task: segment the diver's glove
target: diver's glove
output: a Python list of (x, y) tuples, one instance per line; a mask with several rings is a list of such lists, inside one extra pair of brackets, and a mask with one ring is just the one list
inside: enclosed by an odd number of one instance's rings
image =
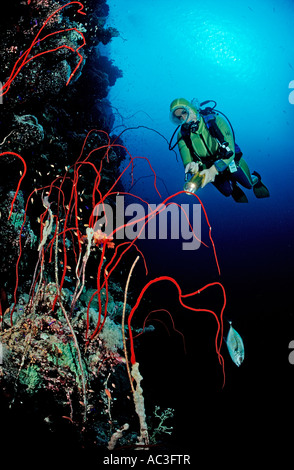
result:
[(215, 166), (213, 165), (208, 169), (206, 169), (200, 172), (200, 176), (204, 176), (201, 187), (205, 187), (207, 184), (215, 181), (215, 178), (218, 174), (218, 172)]
[(185, 167), (185, 174), (191, 173), (192, 175), (196, 174), (199, 170), (199, 164), (197, 162), (191, 161), (193, 162), (189, 162)]

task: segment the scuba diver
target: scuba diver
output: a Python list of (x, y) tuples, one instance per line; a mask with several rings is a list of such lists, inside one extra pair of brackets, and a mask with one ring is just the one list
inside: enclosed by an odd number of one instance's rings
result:
[[(169, 147), (171, 151), (177, 144), (184, 165), (186, 181), (184, 188), (188, 193), (195, 192), (200, 188), (204, 188), (210, 182), (226, 197), (231, 196), (238, 203), (248, 202), (247, 197), (239, 185), (247, 189), (252, 189), (257, 198), (265, 198), (270, 196), (269, 191), (262, 182), (259, 174), (255, 171), (251, 174), (248, 166), (239, 147), (236, 143), (233, 129), (229, 121), (224, 114), (215, 109), (216, 102), (211, 100), (195, 105), (183, 98), (172, 100), (170, 107), (170, 117), (173, 123), (178, 125), (171, 139)], [(179, 128), (176, 145), (171, 146), (172, 141)], [(205, 104), (214, 102), (214, 107), (202, 108)]]

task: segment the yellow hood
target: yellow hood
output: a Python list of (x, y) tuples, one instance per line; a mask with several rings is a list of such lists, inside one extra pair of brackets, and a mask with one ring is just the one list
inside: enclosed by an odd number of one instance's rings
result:
[(183, 108), (187, 110), (189, 113), (189, 111), (193, 111), (196, 115), (199, 120), (199, 112), (197, 108), (190, 102), (184, 98), (177, 98), (172, 101), (170, 105), (170, 118), (172, 121), (172, 122), (176, 123), (173, 114), (176, 109)]

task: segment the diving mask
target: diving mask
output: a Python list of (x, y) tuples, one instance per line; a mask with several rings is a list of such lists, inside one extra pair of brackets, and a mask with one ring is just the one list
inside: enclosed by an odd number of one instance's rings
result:
[(188, 107), (179, 106), (172, 111), (170, 116), (171, 120), (174, 124), (179, 125), (185, 124), (188, 120), (190, 116), (190, 111)]
[(200, 173), (198, 172), (192, 176), (189, 180), (185, 182), (183, 190), (188, 194), (191, 193), (196, 193), (196, 191), (202, 187), (202, 183), (203, 181), (204, 175), (200, 175)]
[(186, 128), (189, 132), (196, 133), (199, 127), (200, 122), (199, 120), (199, 116), (191, 109), (187, 107), (176, 107), (172, 112), (170, 117), (171, 117), (172, 122), (178, 126), (182, 126)]

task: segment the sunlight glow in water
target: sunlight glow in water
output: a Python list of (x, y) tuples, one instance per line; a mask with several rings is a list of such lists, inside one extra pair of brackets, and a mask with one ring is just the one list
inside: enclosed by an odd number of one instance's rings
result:
[[(119, 0), (108, 0), (111, 14), (110, 23), (120, 31), (121, 36), (112, 41), (109, 52), (116, 65), (123, 70), (123, 78), (119, 79), (111, 91), (109, 97), (112, 103), (119, 111), (116, 132), (128, 126), (144, 125), (155, 129), (169, 140), (174, 130), (169, 118), (169, 104), (175, 97), (197, 98), (200, 102), (209, 99), (216, 100), (219, 108), (229, 117), (234, 127), (237, 140), (251, 168), (262, 168), (262, 173), (268, 181), (276, 182), (276, 163), (278, 156), (282, 154), (284, 163), (291, 169), (285, 173), (285, 178), (292, 177), (293, 134), (291, 125), (294, 117), (294, 107), (289, 100), (290, 93), (289, 84), (294, 78), (294, 59), (293, 54), (294, 32), (292, 21), (294, 12), (293, 0), (282, 0), (277, 4), (272, 0), (263, 0), (251, 4), (244, 0), (238, 2), (209, 0), (201, 4), (185, 0), (180, 3), (173, 0), (151, 0), (141, 5), (136, 0), (128, 0), (126, 9)], [(138, 131), (123, 134), (130, 152), (150, 158), (159, 177), (164, 178), (171, 192), (175, 192), (182, 185), (183, 167), (168, 150), (166, 143), (155, 134), (142, 129)], [(202, 197), (210, 197), (208, 189)]]

